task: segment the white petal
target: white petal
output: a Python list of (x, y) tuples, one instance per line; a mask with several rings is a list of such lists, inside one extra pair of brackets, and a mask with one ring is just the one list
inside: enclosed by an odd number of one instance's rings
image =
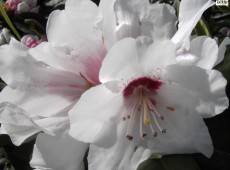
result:
[(111, 48), (113, 44), (117, 41), (126, 37), (131, 37), (135, 38), (141, 35), (141, 25), (140, 23), (142, 19), (147, 17), (148, 13), (149, 2), (146, 0), (125, 1), (119, 0), (108, 1), (106, 0), (101, 0), (99, 6), (103, 16), (102, 27), (103, 35), (107, 49)]
[(139, 63), (139, 59), (137, 45), (136, 40), (131, 38), (127, 38), (118, 42), (111, 48), (103, 62), (102, 65), (99, 76), (99, 78), (102, 83), (110, 81), (121, 80), (122, 78), (131, 77), (135, 75), (139, 72), (140, 72)]
[[(13, 38), (11, 38), (9, 44), (0, 46), (1, 55), (0, 59), (0, 63), (1, 69), (0, 68), (1, 73), (3, 71), (2, 67), (5, 65), (8, 65), (12, 63), (15, 58), (15, 56), (20, 56), (24, 57), (27, 56), (27, 52), (28, 48)], [(15, 50), (12, 50), (13, 49)], [(2, 75), (1, 76), (2, 78)]]
[(151, 26), (149, 27), (151, 28), (145, 28), (145, 19), (142, 23), (142, 29), (146, 30), (146, 33), (144, 33), (144, 35), (148, 35), (148, 33), (147, 32), (150, 31), (153, 39), (155, 42), (155, 40), (170, 39), (174, 35), (176, 31), (176, 27), (177, 17), (176, 17), (174, 8), (167, 4), (158, 4), (156, 3), (152, 5), (151, 4), (150, 9), (149, 16), (147, 20)]
[(165, 66), (176, 63), (175, 52), (176, 49), (174, 44), (170, 41), (168, 40), (164, 40), (162, 41), (156, 41), (147, 47), (147, 49), (140, 54), (141, 61), (141, 67), (145, 73), (155, 72), (156, 71), (155, 69), (167, 67)]
[(21, 43), (13, 39), (12, 38), (10, 45), (6, 45), (0, 49), (2, 56), (0, 61), (1, 65), (0, 71), (1, 77), (8, 85), (14, 88), (24, 88), (24, 87), (41, 89), (42, 88), (53, 88), (53, 90), (61, 89), (69, 91), (70, 90), (77, 92), (76, 88), (69, 88), (76, 86), (84, 86), (85, 80), (80, 76), (67, 72), (55, 69), (49, 67), (43, 63), (39, 62), (28, 55), (28, 49)]
[(69, 107), (76, 101), (73, 100), (69, 100), (68, 98), (60, 96), (62, 95), (57, 95), (50, 93), (45, 92), (47, 91), (33, 91), (29, 89), (26, 89), (22, 91), (17, 89), (15, 90), (8, 88), (10, 87), (5, 87), (0, 94), (0, 103), (9, 102), (20, 107), (31, 116), (39, 115), (42, 116), (47, 117), (55, 115), (59, 113), (60, 111)]
[(112, 170), (116, 169), (121, 170), (136, 170), (136, 169), (141, 162), (145, 160), (149, 157), (151, 153), (150, 150), (144, 148), (140, 146), (136, 146), (134, 143), (130, 141), (125, 138), (125, 133), (123, 125), (119, 124), (118, 136), (119, 136), (116, 142), (112, 147), (107, 148), (101, 147), (96, 146), (98, 145), (91, 144), (90, 146), (88, 160), (89, 166), (89, 170), (103, 170), (101, 169)]
[[(12, 89), (8, 88), (4, 89), (0, 96), (0, 101), (3, 102), (7, 101), (12, 103), (21, 107), (27, 112), (33, 115), (42, 115), (46, 116), (54, 114), (67, 107), (73, 103), (85, 90), (85, 81), (82, 77), (72, 73), (50, 68), (43, 64), (38, 62), (31, 57), (27, 55), (27, 49), (20, 43), (14, 40), (12, 40), (10, 44), (5, 46), (0, 49), (3, 54), (0, 61), (1, 63), (0, 71), (1, 77)], [(51, 101), (54, 105), (50, 105)]]
[(218, 54), (218, 58), (215, 64), (216, 65), (220, 63), (224, 58), (226, 50), (226, 46), (230, 44), (230, 38), (226, 37), (221, 43), (219, 47)]
[(99, 71), (100, 67), (106, 53), (105, 47), (103, 45), (94, 43), (89, 41), (88, 43), (83, 45), (77, 46), (73, 49), (63, 45), (61, 46), (56, 44), (48, 43), (50, 42), (40, 44), (40, 45), (35, 48), (30, 49), (29, 52), (36, 60), (41, 61), (45, 63), (54, 68), (74, 73), (78, 75), (83, 75), (89, 81), (93, 84), (98, 84), (99, 82), (99, 77), (98, 79)]
[(84, 170), (83, 158), (88, 147), (88, 144), (83, 143), (75, 140), (69, 136), (68, 135), (60, 136), (51, 136), (46, 134), (40, 133), (37, 137), (33, 152), (32, 159), (29, 164), (34, 168), (42, 169), (67, 170)]
[(1, 103), (0, 108), (0, 123), (1, 123), (3, 127), (5, 132), (10, 136), (11, 140), (15, 145), (19, 145), (23, 143), (23, 142), (27, 140), (27, 141), (34, 138), (35, 134), (36, 134), (41, 131), (34, 121), (22, 110), (11, 104), (10, 105), (6, 103), (5, 104)]
[(107, 49), (111, 48), (112, 46), (116, 41), (115, 33), (116, 23), (116, 19), (114, 11), (114, 4), (116, 0), (109, 0), (111, 1), (105, 0), (101, 0), (99, 6), (99, 8), (103, 17), (101, 24), (103, 35), (104, 42)]
[[(171, 83), (173, 84), (164, 84), (158, 91), (156, 99), (156, 110), (164, 116), (164, 120), (158, 120), (161, 127), (166, 129), (166, 133), (157, 132), (159, 136), (150, 138), (147, 143), (147, 147), (152, 150), (153, 153), (162, 154), (173, 154), (190, 153), (194, 153), (201, 152), (209, 158), (213, 152), (213, 147), (210, 135), (206, 126), (200, 114), (199, 114), (193, 109), (197, 104), (196, 98), (193, 97), (191, 93), (181, 86), (177, 84)], [(153, 125), (157, 131), (158, 130), (157, 126)], [(168, 109), (169, 106), (173, 109)]]
[(196, 106), (196, 110), (204, 116), (202, 117), (211, 117), (224, 111), (228, 106), (228, 99), (225, 92), (226, 82), (225, 78), (218, 71), (212, 70), (209, 71), (201, 69), (201, 68), (193, 66), (188, 66), (172, 65), (167, 68), (167, 73), (168, 79), (177, 83), (184, 87), (189, 91), (193, 93), (191, 94), (196, 98), (198, 103), (200, 103)]
[(49, 134), (54, 135), (59, 135), (67, 131), (65, 129), (69, 129), (69, 125), (68, 112), (69, 108), (61, 110), (58, 114), (52, 115), (48, 117), (36, 116), (32, 116), (19, 107), (10, 103), (6, 102), (0, 104), (0, 122), (3, 124), (4, 128), (3, 130), (7, 132), (6, 133), (10, 135), (11, 139), (15, 145), (20, 145), (22, 142), (27, 141), (34, 138), (35, 134), (36, 134), (41, 131), (43, 131)]
[(183, 44), (190, 35), (193, 29), (199, 20), (202, 14), (206, 9), (215, 4), (216, 3), (211, 0), (198, 0), (194, 1), (188, 0), (182, 0), (180, 4), (179, 13), (179, 26), (178, 30), (174, 36), (173, 35), (172, 41), (179, 46)]
[(163, 41), (159, 41), (152, 43), (148, 37), (140, 37), (136, 40), (131, 38), (127, 38), (120, 41), (115, 44), (109, 51), (107, 55), (102, 64), (100, 72), (100, 80), (102, 83), (104, 82), (120, 80), (128, 80), (138, 75), (142, 75), (146, 73), (148, 74), (153, 71), (156, 71), (153, 69), (163, 68), (168, 65), (176, 63), (175, 54), (175, 45), (171, 41), (167, 40)]
[[(104, 84), (91, 88), (83, 94), (79, 100), (74, 107), (70, 110), (69, 114), (70, 120), (70, 130), (69, 134), (77, 140), (82, 141), (89, 143), (96, 143), (100, 145), (104, 145), (106, 147), (114, 143), (116, 136), (116, 120), (120, 115), (121, 107), (123, 102), (122, 95), (109, 90)], [(103, 139), (105, 141), (100, 141)]]
[(205, 36), (200, 36), (191, 40), (189, 51), (183, 55), (183, 53), (181, 56), (177, 56), (177, 59), (179, 62), (180, 63), (188, 65), (194, 65), (200, 67), (204, 69), (212, 69), (217, 61), (218, 59), (218, 46), (215, 40)]
[(67, 113), (67, 111), (63, 110), (63, 114), (64, 113), (66, 114), (62, 116), (60, 115), (56, 115), (48, 117), (33, 117), (33, 121), (39, 126), (42, 131), (48, 134), (53, 135), (59, 135), (64, 133), (68, 128), (69, 130), (69, 121)]
[(48, 20), (47, 27), (47, 31), (48, 41), (50, 42), (54, 42), (60, 44), (64, 44), (68, 45), (72, 47), (78, 46), (78, 45), (83, 43), (86, 44), (89, 42), (93, 42), (102, 43), (102, 37), (100, 31), (97, 30), (96, 25), (99, 21), (101, 18), (99, 11), (95, 3), (94, 3), (89, 0), (71, 0), (67, 1), (65, 6), (65, 10), (59, 11), (58, 10), (51, 13)]
[(143, 18), (145, 18), (148, 16), (149, 8), (148, 10), (149, 5), (149, 1), (147, 0), (141, 0), (129, 1), (131, 0), (126, 1), (120, 0), (116, 0), (114, 4), (114, 11), (116, 19), (116, 40), (118, 40), (122, 39), (126, 37), (130, 37), (135, 38), (141, 35), (141, 24), (140, 24)]
[(219, 71), (213, 70), (211, 71), (207, 71), (207, 73), (209, 76), (210, 89), (211, 95), (206, 95), (203, 100), (201, 99), (200, 101), (201, 103), (199, 108), (197, 108), (200, 113), (204, 113), (201, 115), (206, 118), (214, 116), (221, 113), (226, 109), (229, 107), (229, 101), (225, 91), (227, 83), (226, 79), (223, 76)]

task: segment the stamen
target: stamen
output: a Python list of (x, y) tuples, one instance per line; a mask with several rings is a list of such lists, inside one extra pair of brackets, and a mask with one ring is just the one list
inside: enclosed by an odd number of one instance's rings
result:
[(133, 136), (129, 135), (126, 135), (126, 138), (131, 141), (133, 140)]
[(145, 134), (144, 132), (141, 137), (144, 138), (147, 136), (146, 132)]
[(159, 113), (155, 107), (151, 102), (150, 100), (147, 100), (147, 103), (150, 109), (151, 110), (155, 113), (156, 113), (157, 116), (162, 120), (164, 120), (164, 116), (163, 116)]
[(156, 124), (159, 130), (163, 133), (164, 131), (167, 132), (165, 131), (167, 130), (163, 129), (162, 128), (157, 120), (155, 115), (154, 112), (151, 112), (153, 117), (154, 121)]
[[(162, 133), (166, 133), (166, 129), (163, 129), (160, 125), (160, 119), (164, 121), (164, 116), (161, 115), (157, 110), (156, 105), (156, 101), (154, 100), (154, 96), (157, 95), (157, 91), (163, 83), (162, 83), (161, 79), (158, 79), (150, 77), (140, 77), (135, 79), (134, 80), (133, 78), (131, 82), (127, 84), (123, 91), (123, 96), (124, 98), (127, 102), (128, 109), (126, 113), (122, 118), (129, 121), (127, 126), (126, 137), (129, 140), (133, 140), (134, 136), (134, 129), (138, 126), (136, 122), (136, 121), (139, 117), (139, 126), (140, 136), (143, 140), (148, 134), (145, 132), (146, 128), (150, 128), (152, 133), (155, 138), (158, 134), (158, 130), (162, 132)], [(139, 114), (138, 116), (136, 115)]]
[(152, 132), (154, 137), (157, 137), (157, 133), (154, 129), (151, 123), (150, 124), (150, 128)]
[(166, 106), (167, 110), (173, 112), (175, 109), (171, 106), (167, 106), (167, 108)]
[(152, 109), (157, 116), (162, 120), (164, 120), (164, 116), (163, 116), (157, 111), (155, 107), (152, 107)]
[(131, 140), (134, 138), (131, 136), (132, 132), (133, 128), (132, 130), (133, 123), (135, 119), (135, 116), (137, 112), (136, 110), (138, 105), (137, 106), (138, 101), (134, 103), (133, 103), (130, 108), (130, 110), (129, 108), (130, 114), (126, 117), (130, 120), (129, 121), (126, 134), (126, 138), (130, 140)]
[(145, 133), (143, 133), (143, 117), (141, 113), (140, 116), (140, 135), (142, 139), (146, 137), (148, 135)]

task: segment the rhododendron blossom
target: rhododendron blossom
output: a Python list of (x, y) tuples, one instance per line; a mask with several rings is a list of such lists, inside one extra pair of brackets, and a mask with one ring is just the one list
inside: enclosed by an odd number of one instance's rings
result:
[[(31, 164), (35, 168), (57, 168), (53, 162), (56, 160), (50, 159), (46, 160), (47, 154), (56, 153), (57, 146), (64, 143), (74, 145), (73, 147), (81, 148), (85, 151), (88, 145), (78, 141), (74, 144), (73, 139), (65, 133), (69, 130), (69, 122), (68, 111), (71, 110), (83, 92), (91, 87), (99, 84), (99, 71), (103, 60), (107, 51), (117, 40), (130, 36), (137, 37), (142, 33), (141, 29), (146, 27), (139, 24), (143, 16), (149, 12), (144, 8), (149, 6), (148, 1), (137, 1), (134, 9), (130, 11), (130, 7), (126, 1), (112, 1), (112, 5), (116, 3), (116, 9), (112, 10), (108, 10), (105, 6), (108, 1), (102, 1), (99, 7), (89, 0), (66, 0), (65, 10), (60, 11), (56, 9), (49, 17), (47, 27), (47, 42), (39, 42), (27, 36), (22, 39), (23, 44), (12, 39), (9, 45), (0, 46), (1, 56), (0, 63), (1, 67), (0, 71), (1, 77), (7, 85), (0, 94), (0, 120), (2, 124), (1, 131), (9, 135), (14, 144), (19, 145), (25, 141), (33, 139), (39, 131), (44, 131), (50, 140), (57, 143), (49, 147), (49, 152), (46, 152), (45, 146), (46, 139), (40, 134), (37, 139)], [(83, 152), (75, 149), (77, 160), (71, 164), (67, 161), (60, 166), (58, 168), (63, 169), (71, 169), (74, 165), (78, 169), (83, 168), (81, 165), (82, 162)], [(113, 19), (113, 24), (108, 23), (108, 17)], [(136, 25), (138, 23), (137, 31), (136, 33)], [(58, 152), (65, 152), (60, 149)], [(119, 13), (119, 18), (115, 17)], [(151, 23), (149, 20), (145, 22)]]
[[(225, 93), (226, 81), (220, 73), (211, 69), (223, 59), (223, 48), (226, 44), (226, 42), (221, 45), (218, 52), (218, 47), (215, 41), (207, 37), (199, 37), (192, 39), (190, 44), (189, 39), (193, 28), (198, 21), (204, 10), (214, 4), (211, 0), (200, 0), (196, 2), (186, 0), (182, 0), (180, 7), (179, 22), (179, 28), (175, 35), (169, 34), (158, 31), (164, 36), (160, 36), (151, 32), (152, 40), (148, 37), (140, 37), (136, 39), (128, 38), (117, 42), (109, 51), (103, 62), (99, 75), (101, 84), (90, 89), (83, 94), (77, 104), (69, 111), (71, 127), (69, 132), (71, 136), (78, 140), (91, 143), (89, 153), (89, 169), (93, 170), (106, 169), (135, 169), (141, 161), (146, 160), (151, 153), (163, 154), (182, 153), (190, 153), (201, 152), (209, 158), (213, 151), (212, 142), (208, 130), (203, 121), (202, 116), (209, 117), (220, 113), (228, 107), (228, 100)], [(173, 24), (166, 24), (168, 28), (174, 28)], [(190, 12), (187, 15), (188, 7)]]
[(38, 12), (38, 8), (39, 8), (37, 5), (37, 0), (7, 0), (6, 3), (6, 8), (9, 10), (11, 10), (15, 12), (15, 13), (28, 12)]
[[(111, 147), (110, 152), (125, 152), (117, 148), (120, 142), (120, 147), (124, 147), (123, 145), (143, 146), (151, 150), (152, 153), (164, 154), (179, 153), (188, 153), (201, 152), (210, 158), (213, 151), (211, 139), (207, 128), (204, 123), (200, 113), (205, 110), (205, 106), (223, 108), (214, 110), (217, 114), (223, 111), (228, 105), (228, 100), (225, 94), (225, 89), (226, 81), (218, 71), (212, 70), (206, 70), (196, 66), (188, 66), (176, 64), (175, 52), (176, 48), (172, 42), (168, 41), (156, 42), (152, 44), (147, 38), (140, 37), (136, 40), (130, 38), (122, 40), (115, 45), (108, 53), (103, 63), (100, 73), (100, 80), (102, 84), (92, 88), (85, 92), (75, 106), (69, 111), (71, 124), (70, 135), (79, 140), (84, 142), (95, 143), (96, 148), (92, 148), (92, 152), (102, 158), (106, 150), (102, 147)], [(99, 169), (103, 167), (95, 159), (99, 161), (98, 158), (91, 157), (92, 161), (92, 169)], [(134, 148), (133, 149), (128, 152), (136, 152)], [(130, 144), (126, 143), (126, 140), (130, 141)], [(117, 161), (121, 161), (122, 157), (121, 158)]]
[(27, 36), (23, 36), (21, 40), (22, 43), (26, 46), (30, 48), (34, 48), (35, 47), (44, 41), (46, 41), (46, 37), (42, 37), (39, 41), (38, 37), (37, 37), (30, 35), (25, 35)]
[[(228, 43), (229, 39), (225, 39), (219, 49), (215, 41), (207, 37), (197, 37), (190, 39), (191, 32), (205, 9), (214, 3), (210, 0), (199, 0), (195, 3), (190, 0), (182, 0), (180, 8), (178, 31), (176, 31), (176, 18), (175, 11), (171, 6), (164, 4), (156, 4), (150, 5), (148, 0), (102, 0), (98, 6), (89, 0), (66, 0), (65, 10), (54, 10), (48, 18), (47, 29), (47, 42), (38, 41), (35, 37), (26, 36), (19, 42), (12, 38), (9, 45), (0, 46), (0, 76), (7, 85), (0, 94), (0, 120), (1, 126), (0, 133), (8, 134), (14, 144), (19, 145), (37, 137), (32, 158), (30, 163), (32, 167), (37, 169), (72, 170), (83, 170), (83, 157), (90, 143), (88, 161), (90, 170), (123, 170), (136, 169), (139, 163), (148, 158), (151, 153), (165, 154), (201, 152), (209, 158), (213, 151), (212, 143), (208, 130), (203, 121), (202, 117), (209, 117), (221, 113), (228, 105), (228, 100), (225, 94), (226, 81), (220, 73), (211, 69), (223, 59), (223, 55), (220, 51)], [(7, 2), (8, 8), (21, 12), (31, 11), (36, 1), (11, 0)], [(62, 153), (67, 157), (62, 159)]]

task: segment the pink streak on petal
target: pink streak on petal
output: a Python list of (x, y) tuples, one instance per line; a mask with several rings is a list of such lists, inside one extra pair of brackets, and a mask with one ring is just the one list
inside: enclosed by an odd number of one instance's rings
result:
[(99, 76), (99, 72), (102, 64), (102, 62), (107, 52), (104, 46), (100, 46), (102, 47), (95, 53), (95, 56), (93, 56), (89, 57), (82, 61), (82, 64), (85, 66), (83, 71), (80, 73), (94, 86), (100, 84)]

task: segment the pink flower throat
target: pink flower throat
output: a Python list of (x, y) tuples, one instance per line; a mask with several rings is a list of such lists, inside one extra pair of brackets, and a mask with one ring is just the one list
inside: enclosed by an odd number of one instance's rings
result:
[(159, 89), (162, 84), (162, 82), (155, 80), (152, 79), (147, 77), (141, 77), (139, 78), (134, 80), (127, 85), (123, 91), (123, 96), (126, 98), (133, 94), (134, 90), (139, 87), (141, 87), (147, 89), (152, 92), (154, 93), (155, 91)]
[(158, 112), (157, 104), (155, 100), (157, 94), (157, 90), (159, 90), (163, 83), (160, 81), (152, 78), (146, 77), (140, 77), (132, 81), (124, 88), (123, 93), (124, 100), (127, 110), (127, 111), (123, 117), (122, 116), (123, 121), (128, 121), (128, 125), (126, 134), (126, 138), (130, 140), (132, 140), (135, 132), (134, 131), (138, 125), (139, 123), (140, 136), (142, 139), (146, 137), (148, 132), (152, 133), (153, 137), (156, 137), (158, 133), (156, 132), (159, 131), (162, 133), (166, 133), (166, 129), (162, 128), (160, 124), (163, 119), (164, 121), (164, 116)]

